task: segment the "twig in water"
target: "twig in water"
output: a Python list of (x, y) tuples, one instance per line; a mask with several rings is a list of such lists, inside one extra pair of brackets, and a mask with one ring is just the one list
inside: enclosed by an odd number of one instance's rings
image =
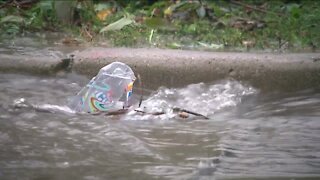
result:
[(155, 112), (149, 113), (142, 110), (135, 109), (134, 111), (144, 114), (156, 115), (160, 115), (165, 114), (165, 113), (161, 111), (162, 112)]
[(140, 74), (138, 74), (137, 77), (139, 82), (140, 92), (141, 94), (138, 107), (140, 108), (143, 100), (143, 85)]
[(202, 117), (205, 119), (210, 119), (208, 117), (203, 115), (199, 113), (194, 112), (184, 109), (176, 107), (172, 109), (174, 110), (172, 111), (183, 112), (197, 116)]
[[(176, 107), (172, 109), (174, 110), (173, 111), (180, 113), (186, 113), (191, 114), (195, 116), (202, 117), (205, 119), (209, 119), (208, 117), (203, 115), (199, 113), (194, 112), (184, 109)], [(144, 114), (157, 115), (161, 115), (166, 113), (164, 112), (151, 112), (151, 113), (143, 111), (144, 110), (135, 109), (134, 111)], [(186, 118), (189, 117), (184, 114), (183, 115), (179, 114), (179, 116), (183, 118)]]

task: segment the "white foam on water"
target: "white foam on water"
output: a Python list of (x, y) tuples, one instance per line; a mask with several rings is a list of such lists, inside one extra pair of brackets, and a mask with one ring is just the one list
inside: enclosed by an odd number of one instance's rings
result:
[(64, 113), (75, 114), (76, 112), (69, 107), (65, 105), (61, 106), (63, 105), (44, 104), (40, 105), (33, 106), (38, 110), (48, 111), (53, 113), (56, 112), (60, 112)]
[[(243, 97), (256, 93), (257, 93), (257, 90), (250, 86), (246, 86), (237, 81), (223, 81), (216, 84), (209, 85), (204, 83), (193, 84), (189, 85), (184, 88), (176, 89), (170, 89), (163, 87), (159, 88), (157, 92), (150, 96), (147, 100), (143, 101), (142, 106), (140, 109), (142, 111), (154, 113), (162, 112), (165, 114), (156, 117), (162, 120), (172, 118), (176, 115), (173, 112), (173, 108), (177, 107), (198, 113), (207, 116), (211, 116), (216, 112), (228, 107), (233, 107), (240, 103)], [(129, 114), (125, 119), (132, 120), (147, 120), (151, 118), (156, 118), (152, 115), (148, 115), (139, 113), (132, 110)]]
[[(136, 105), (132, 107), (127, 115), (122, 118), (126, 120), (148, 120), (153, 119), (168, 120), (176, 117), (176, 112), (173, 111), (174, 108), (179, 108), (202, 114), (203, 115), (209, 117), (215, 113), (229, 107), (233, 107), (240, 103), (243, 97), (258, 92), (253, 87), (244, 85), (237, 81), (222, 81), (212, 85), (203, 83), (191, 84), (183, 88), (169, 88), (161, 87), (153, 94), (143, 101), (142, 105), (139, 110), (147, 113), (136, 112), (135, 110), (137, 107)], [(27, 108), (29, 107), (34, 108), (39, 111), (54, 113), (61, 113), (74, 114), (77, 112), (66, 105), (44, 104), (31, 104), (23, 98), (14, 100), (13, 106)], [(159, 114), (161, 115), (154, 115), (154, 113)]]

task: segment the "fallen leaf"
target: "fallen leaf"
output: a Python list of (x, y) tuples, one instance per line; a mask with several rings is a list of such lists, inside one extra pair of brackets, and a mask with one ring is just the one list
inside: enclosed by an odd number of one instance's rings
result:
[(203, 5), (201, 5), (196, 11), (199, 17), (200, 18), (201, 18), (205, 17), (206, 13), (206, 11)]
[(127, 17), (124, 17), (115, 22), (108, 25), (100, 30), (100, 33), (107, 31), (120, 30), (125, 26), (132, 24), (135, 21), (131, 18)]
[(177, 2), (177, 3), (170, 6), (164, 10), (164, 13), (165, 17), (170, 17), (175, 10), (181, 6), (187, 3), (189, 3), (184, 1), (182, 2)]
[(20, 16), (11, 15), (7, 15), (9, 16), (6, 16), (2, 18), (1, 19), (0, 23), (13, 22), (18, 23), (22, 23), (24, 22), (24, 18)]
[(113, 13), (113, 9), (106, 9), (99, 11), (97, 14), (97, 16), (100, 21), (104, 21), (107, 17)]
[(224, 45), (222, 44), (212, 44), (214, 43), (210, 44), (205, 43), (201, 42), (198, 42), (199, 45), (206, 48), (211, 49), (219, 49), (224, 47)]

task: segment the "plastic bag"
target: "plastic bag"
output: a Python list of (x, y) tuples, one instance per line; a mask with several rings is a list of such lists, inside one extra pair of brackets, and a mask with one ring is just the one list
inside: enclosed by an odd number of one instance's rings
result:
[(136, 78), (131, 68), (127, 65), (123, 63), (119, 62), (114, 62), (102, 68), (101, 68), (97, 76), (91, 79), (91, 80), (71, 101), (69, 105), (72, 110), (79, 112), (86, 112), (90, 113), (105, 112), (117, 110), (121, 109), (129, 106), (130, 99), (132, 96), (132, 92), (133, 84)]

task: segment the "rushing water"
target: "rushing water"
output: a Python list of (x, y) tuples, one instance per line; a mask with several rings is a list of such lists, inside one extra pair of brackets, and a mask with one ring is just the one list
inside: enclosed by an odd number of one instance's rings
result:
[[(161, 88), (145, 98), (143, 105), (146, 111), (166, 111), (162, 116), (144, 115), (132, 111), (127, 115), (110, 116), (81, 114), (75, 114), (66, 105), (67, 99), (76, 93), (88, 80), (72, 75), (66, 78), (54, 78), (20, 75), (0, 74), (0, 179), (84, 179), (88, 180), (117, 179), (223, 179), (230, 178), (241, 179), (254, 178), (277, 179), (300, 179), (320, 178), (320, 93), (315, 90), (309, 90), (293, 93), (262, 93), (248, 85), (233, 81), (223, 81), (210, 84), (195, 84), (179, 89), (173, 89)], [(171, 111), (172, 107), (179, 107), (201, 113), (209, 117), (209, 120), (193, 117), (186, 119), (178, 117)]]

